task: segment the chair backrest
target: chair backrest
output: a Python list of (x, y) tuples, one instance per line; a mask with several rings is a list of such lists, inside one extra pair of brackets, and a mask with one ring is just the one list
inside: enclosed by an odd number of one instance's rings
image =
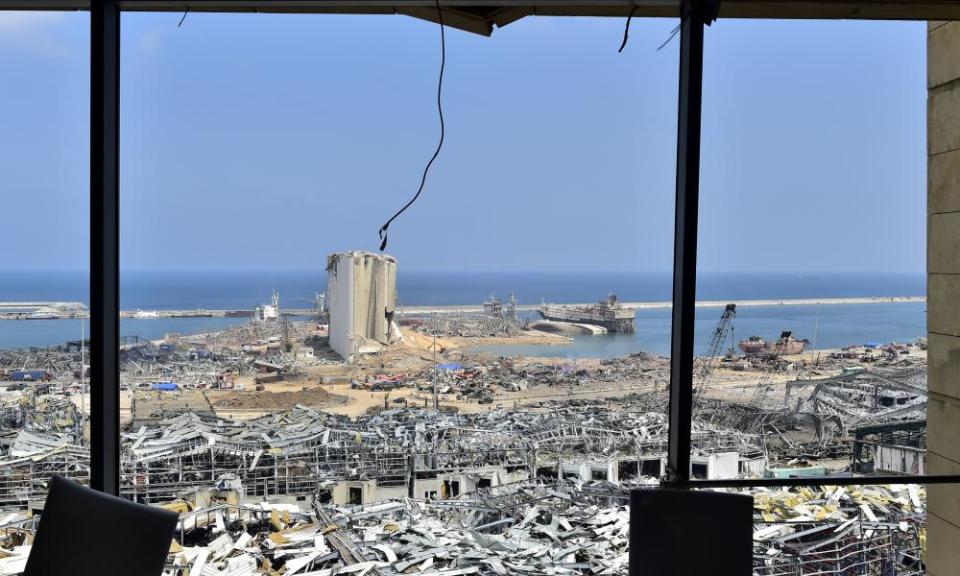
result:
[(137, 504), (98, 492), (58, 476), (53, 476), (35, 537), (23, 576), (101, 576), (118, 575), (141, 576), (158, 576), (162, 573), (179, 515), (169, 511)]
[(752, 574), (753, 550), (753, 497), (737, 494), (693, 490), (659, 489), (635, 489), (631, 495), (629, 576), (748, 576)]

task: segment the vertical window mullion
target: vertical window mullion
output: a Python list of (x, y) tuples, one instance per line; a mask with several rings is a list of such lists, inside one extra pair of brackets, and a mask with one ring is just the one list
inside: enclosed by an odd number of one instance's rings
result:
[(120, 9), (117, 0), (93, 0), (91, 4), (91, 45), (90, 66), (91, 104), (90, 149), (90, 299), (91, 373), (90, 441), (91, 487), (113, 495), (119, 495), (120, 440), (119, 415), (119, 96)]
[(690, 478), (691, 426), (693, 397), (692, 382), (693, 377), (698, 217), (704, 22), (706, 13), (704, 0), (689, 0), (682, 3), (680, 43), (678, 121), (672, 310), (669, 404), (669, 439), (666, 484), (685, 485)]

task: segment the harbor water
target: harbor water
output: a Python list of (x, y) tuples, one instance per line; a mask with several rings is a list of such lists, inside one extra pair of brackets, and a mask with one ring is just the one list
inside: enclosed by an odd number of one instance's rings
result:
[[(512, 292), (521, 304), (584, 302), (598, 300), (615, 291), (622, 301), (665, 301), (670, 299), (671, 277), (667, 274), (559, 273), (401, 272), (398, 278), (400, 305), (476, 305), (494, 294), (504, 299)], [(268, 301), (274, 288), (279, 291), (284, 308), (310, 308), (318, 291), (324, 290), (326, 279), (322, 272), (198, 272), (157, 273), (135, 272), (122, 275), (121, 307), (126, 310), (198, 309), (249, 309)], [(756, 335), (773, 339), (784, 329), (820, 348), (833, 348), (873, 341), (909, 341), (926, 335), (926, 302), (772, 306), (740, 306), (734, 325), (734, 339)], [(926, 294), (924, 275), (811, 275), (703, 274), (698, 277), (698, 300), (716, 301), (917, 296)], [(570, 345), (554, 346), (513, 345), (484, 347), (486, 351), (507, 355), (522, 354), (576, 358), (589, 357), (615, 357), (640, 351), (669, 355), (670, 309), (638, 309), (635, 333), (575, 337)], [(87, 301), (87, 275), (74, 273), (0, 273), (0, 301)], [(81, 320), (12, 320), (0, 322), (0, 348), (53, 345), (81, 338)], [(168, 332), (186, 334), (218, 330), (236, 324), (250, 322), (248, 318), (122, 318), (121, 335), (160, 339)], [(707, 307), (697, 309), (697, 351), (704, 350), (723, 309)]]

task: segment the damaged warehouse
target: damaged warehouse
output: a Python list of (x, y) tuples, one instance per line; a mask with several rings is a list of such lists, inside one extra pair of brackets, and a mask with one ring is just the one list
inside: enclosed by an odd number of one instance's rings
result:
[[(447, 498), (479, 489), (542, 476), (580, 481), (605, 480), (616, 482), (647, 476), (658, 478), (666, 449), (664, 416), (656, 413), (624, 413), (604, 415), (589, 408), (560, 408), (548, 413), (525, 413), (500, 410), (477, 415), (456, 415), (409, 409), (382, 413), (352, 421), (303, 407), (253, 420), (231, 422), (189, 413), (125, 434), (125, 493), (142, 502), (163, 502), (188, 491), (230, 480), (248, 497), (313, 496), (339, 504), (364, 504), (397, 497)], [(763, 439), (727, 431), (704, 429), (697, 435), (694, 471), (706, 478), (731, 478), (752, 467), (759, 470), (765, 466)]]
[[(570, 574), (626, 574), (629, 489), (656, 486), (665, 448), (664, 415), (656, 413), (605, 413), (588, 404), (578, 407), (557, 405), (547, 412), (526, 414), (501, 410), (469, 416), (414, 410), (386, 412), (354, 421), (304, 408), (249, 421), (224, 421), (188, 413), (124, 435), (124, 495), (182, 512), (166, 574), (269, 573), (265, 568), (291, 574), (377, 572), (385, 573), (496, 574), (559, 572)], [(756, 519), (756, 575), (769, 576), (801, 574), (840, 560), (855, 549), (864, 566), (895, 565), (897, 575), (919, 574), (925, 493), (913, 486), (888, 488), (753, 490)], [(86, 455), (24, 430), (9, 451), (21, 459), (1, 461), (7, 506), (27, 485), (11, 490), (11, 473), (25, 462), (62, 462), (66, 456), (76, 458), (69, 467), (83, 471)], [(696, 462), (763, 450), (763, 438), (703, 428), (695, 432)], [(17, 574), (35, 520), (14, 512), (1, 527), (0, 547), (10, 552), (0, 560), (0, 573)]]

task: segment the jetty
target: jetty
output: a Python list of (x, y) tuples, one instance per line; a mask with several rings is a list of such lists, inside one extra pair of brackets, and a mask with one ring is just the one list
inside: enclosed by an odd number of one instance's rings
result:
[[(0, 302), (0, 320), (36, 320), (89, 318), (89, 312), (84, 304), (77, 302)], [(736, 301), (737, 307), (749, 307), (886, 304), (927, 302), (925, 296), (896, 296), (889, 297), (813, 298), (781, 299), (757, 299)], [(181, 309), (177, 310), (121, 310), (120, 318), (141, 319), (217, 317), (253, 317), (254, 309)], [(397, 316), (418, 316), (438, 314), (482, 313), (485, 308), (481, 305), (452, 305), (400, 306), (397, 311)], [(670, 309), (672, 305), (670, 301), (642, 301), (638, 302), (622, 302), (622, 307), (640, 310)], [(284, 316), (295, 317), (308, 317), (317, 315), (317, 308), (283, 308), (280, 313)], [(695, 302), (697, 308), (724, 308), (730, 300), (707, 300)], [(535, 312), (543, 305), (533, 304), (516, 304), (516, 311)], [(577, 307), (591, 306), (595, 303), (569, 303), (564, 306)]]

